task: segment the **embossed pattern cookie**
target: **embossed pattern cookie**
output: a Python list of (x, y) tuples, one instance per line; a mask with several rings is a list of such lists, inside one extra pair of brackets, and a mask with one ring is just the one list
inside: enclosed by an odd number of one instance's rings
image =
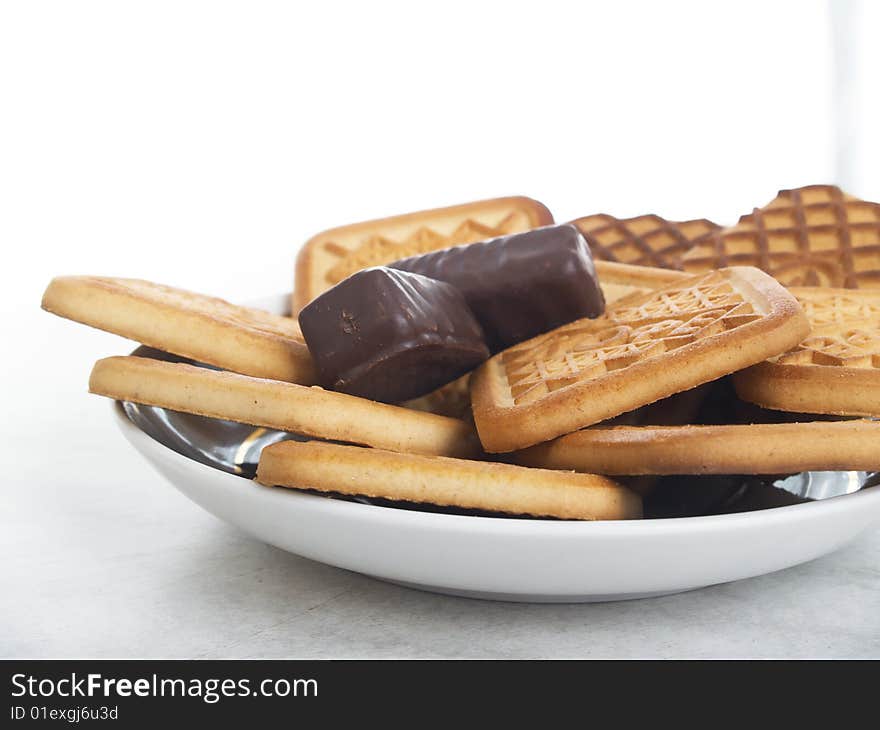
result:
[(740, 219), (736, 225), (706, 236), (683, 256), (682, 265), (686, 271), (696, 273), (731, 265), (752, 265), (768, 272), (786, 286), (823, 286), (843, 288), (880, 288), (880, 204), (860, 200), (845, 193), (835, 186), (815, 185), (781, 192), (769, 204)]
[(595, 260), (671, 269), (681, 269), (681, 258), (693, 246), (694, 242), (709, 233), (719, 230), (720, 226), (708, 220), (700, 219), (680, 222), (668, 221), (658, 215), (644, 215), (623, 220), (607, 214), (596, 214), (571, 221), (581, 230), (587, 240)]
[(471, 378), (471, 393), (476, 424), (484, 449), (495, 453), (523, 448), (587, 426), (717, 378), (787, 351), (807, 336), (810, 326), (797, 300), (773, 278), (751, 267), (733, 267), (686, 279), (640, 297), (628, 298), (595, 320), (579, 320), (497, 354), (481, 366)]
[(735, 374), (734, 383), (739, 397), (767, 408), (804, 413), (880, 416), (880, 290), (859, 290), (812, 288), (792, 288), (792, 293), (797, 297), (812, 325), (811, 334), (792, 350)]
[(470, 418), (471, 408), (469, 384), (471, 374), (469, 373), (424, 396), (401, 403), (401, 406), (412, 409), (460, 419)]
[(544, 205), (527, 197), (506, 197), (407, 214), (334, 228), (314, 236), (301, 249), (296, 262), (296, 284), (293, 296), (293, 312), (298, 313), (303, 306), (323, 292), (361, 269), (388, 264), (393, 261), (461, 244), (471, 243), (526, 230), (553, 223), (553, 216)]
[(607, 307), (626, 297), (635, 294), (639, 295), (687, 278), (688, 274), (675, 270), (597, 260), (594, 264)]

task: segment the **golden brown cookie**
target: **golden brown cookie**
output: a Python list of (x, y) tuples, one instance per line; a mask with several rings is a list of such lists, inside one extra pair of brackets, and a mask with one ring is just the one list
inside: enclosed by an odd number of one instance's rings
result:
[(594, 262), (598, 279), (604, 296), (607, 307), (630, 295), (644, 293), (688, 278), (688, 274), (676, 270), (626, 264), (598, 260)]
[(880, 468), (880, 421), (854, 420), (789, 423), (665, 426), (593, 426), (532, 447), (516, 454), (514, 460), (519, 464), (541, 468), (570, 470), (617, 475), (736, 474), (782, 474), (806, 471), (857, 470), (874, 471)]
[(224, 300), (141, 280), (90, 276), (66, 276), (53, 279), (43, 295), (42, 308), (63, 317), (122, 336), (148, 346), (204, 363), (243, 374), (306, 384), (316, 383), (317, 376), (310, 355), (295, 320), (256, 309), (234, 305)]
[(668, 221), (656, 215), (644, 215), (623, 220), (607, 214), (595, 214), (571, 221), (584, 234), (595, 260), (669, 269), (681, 269), (681, 257), (691, 248), (695, 241), (707, 234), (719, 230), (720, 226), (708, 220), (700, 219), (680, 222)]
[(499, 353), (478, 368), (470, 381), (475, 422), (485, 450), (492, 452), (507, 452), (546, 441), (718, 378), (790, 349), (809, 333), (809, 324), (797, 300), (770, 276), (751, 267), (735, 267), (689, 278), (638, 297), (627, 297), (597, 319), (576, 321)]
[(753, 265), (769, 273), (787, 286), (823, 286), (849, 288), (880, 288), (880, 204), (860, 200), (845, 193), (835, 186), (815, 185), (782, 192), (767, 205), (740, 219), (739, 223), (706, 236), (683, 256), (682, 265), (685, 270), (694, 273), (732, 265)]
[(469, 388), (470, 372), (426, 395), (401, 403), (404, 407), (451, 417), (463, 419), (469, 419), (471, 415), (471, 408)]
[(735, 374), (733, 379), (739, 398), (768, 408), (803, 413), (880, 416), (880, 290), (860, 289), (794, 288), (790, 290), (798, 299), (813, 327), (810, 335), (792, 350)]
[(506, 197), (417, 212), (343, 226), (325, 231), (311, 238), (300, 251), (296, 265), (296, 283), (291, 309), (295, 314), (312, 299), (350, 275), (362, 269), (386, 264), (410, 256), (526, 230), (553, 223), (553, 216), (544, 205), (527, 197)]
[(266, 380), (184, 364), (131, 356), (103, 358), (94, 365), (89, 384), (90, 392), (120, 400), (167, 408), (172, 410), (266, 427), (319, 438), (367, 445), (391, 450), (471, 458), (479, 456), (480, 449), (472, 427), (464, 421), (380, 403), (340, 393), (278, 381)]
[(267, 446), (261, 453), (256, 481), (264, 485), (289, 487), (435, 505), (541, 517), (586, 520), (632, 519), (642, 517), (641, 498), (628, 489), (602, 476), (533, 469), (513, 465), (396, 453), (382, 450), (313, 442), (304, 443), (288, 441)]

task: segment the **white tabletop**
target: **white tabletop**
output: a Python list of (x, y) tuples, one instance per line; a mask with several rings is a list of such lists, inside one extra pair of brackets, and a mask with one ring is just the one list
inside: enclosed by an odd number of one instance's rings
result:
[(113, 422), (107, 400), (85, 394), (90, 363), (99, 356), (127, 351), (125, 341), (35, 312), (23, 316), (17, 327), (41, 331), (45, 347), (34, 346), (14, 360), (7, 381), (28, 384), (6, 389), (12, 418), (3, 422), (7, 472), (0, 498), (0, 657), (875, 657), (880, 654), (880, 530), (872, 531), (836, 554), (772, 575), (657, 599), (592, 605), (534, 605), (491, 602), (429, 594), (392, 585), (291, 555), (260, 543), (211, 516), (179, 494), (129, 447)]

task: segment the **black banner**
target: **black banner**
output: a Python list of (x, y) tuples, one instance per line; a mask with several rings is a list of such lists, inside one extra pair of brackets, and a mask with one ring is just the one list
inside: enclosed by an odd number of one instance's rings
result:
[(464, 708), (484, 707), (496, 714), (518, 714), (528, 709), (546, 714), (570, 712), (587, 716), (598, 708), (613, 709), (619, 722), (648, 713), (681, 713), (684, 706), (715, 701), (729, 713), (736, 713), (736, 697), (746, 698), (749, 706), (763, 699), (778, 699), (783, 685), (821, 686), (823, 697), (831, 699), (836, 687), (846, 692), (850, 708), (855, 699), (866, 696), (849, 679), (859, 674), (864, 682), (874, 673), (852, 661), (846, 672), (828, 662), (448, 661), (292, 661), (10, 660), (2, 662), (5, 705), (0, 721), (2, 727), (26, 727), (45, 724), (113, 723), (120, 728), (189, 721), (235, 723), (282, 719), (289, 722), (309, 718), (327, 721), (357, 712), (365, 719), (388, 719), (420, 707), (421, 718), (409, 717), (413, 724), (444, 717), (461, 722)]

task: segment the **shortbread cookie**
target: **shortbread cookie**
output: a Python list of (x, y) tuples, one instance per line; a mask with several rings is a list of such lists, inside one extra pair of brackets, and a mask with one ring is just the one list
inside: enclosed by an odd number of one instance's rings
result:
[(681, 269), (681, 258), (697, 240), (709, 233), (719, 230), (720, 226), (708, 220), (702, 219), (679, 222), (668, 221), (656, 215), (644, 215), (623, 220), (607, 214), (596, 214), (571, 221), (581, 230), (587, 240), (595, 261), (600, 260), (668, 269)]
[(301, 443), (288, 441), (267, 446), (261, 454), (255, 481), (265, 485), (290, 487), (410, 502), (540, 517), (586, 520), (632, 519), (642, 517), (641, 498), (628, 489), (602, 476), (533, 469), (513, 465), (396, 453), (382, 450), (313, 442)]
[(546, 441), (718, 378), (788, 350), (809, 334), (809, 324), (797, 300), (770, 276), (750, 267), (735, 267), (693, 277), (613, 306), (601, 318), (574, 322), (509, 349), (488, 360), (472, 376), (471, 391), (475, 421), (484, 448), (491, 452), (511, 451)]
[(298, 255), (296, 266), (296, 285), (292, 302), (294, 315), (310, 301), (351, 274), (368, 267), (384, 265), (400, 259), (461, 244), (472, 243), (553, 223), (553, 216), (543, 204), (526, 197), (506, 197), (423, 211), (349, 225), (328, 230), (315, 236), (306, 243)]
[(469, 373), (424, 396), (401, 403), (404, 407), (451, 417), (468, 419), (471, 414), (469, 383), (471, 374)]
[(798, 298), (813, 327), (810, 335), (792, 350), (735, 374), (733, 379), (739, 398), (768, 408), (803, 413), (880, 416), (880, 290), (815, 288), (794, 288), (790, 291)]
[(684, 255), (682, 262), (684, 270), (695, 273), (732, 265), (753, 265), (769, 273), (787, 286), (822, 286), (852, 288), (880, 288), (880, 204), (860, 200), (846, 194), (835, 186), (815, 185), (798, 189), (782, 191), (767, 205), (742, 218), (736, 225), (706, 236)]
[(87, 276), (66, 276), (53, 279), (43, 295), (42, 308), (57, 315), (119, 335), (151, 347), (228, 370), (253, 376), (309, 384), (317, 382), (317, 374), (297, 323), (292, 319), (251, 308), (233, 305), (223, 300), (141, 280)]
[(517, 463), (533, 467), (571, 470), (616, 475), (731, 474), (780, 474), (807, 471), (855, 470), (874, 471), (880, 469), (880, 421), (853, 420), (792, 423), (772, 423), (720, 425), (590, 427), (520, 452), (514, 457)]
[(120, 400), (167, 408), (172, 410), (266, 427), (318, 438), (361, 444), (392, 450), (444, 456), (477, 457), (480, 452), (472, 427), (460, 420), (375, 402), (340, 393), (278, 381), (266, 380), (184, 364), (131, 356), (103, 358), (94, 365), (90, 380), (90, 392)]
[(597, 260), (594, 263), (607, 308), (627, 296), (635, 294), (639, 295), (682, 280), (688, 277), (686, 273), (669, 269), (626, 264)]

